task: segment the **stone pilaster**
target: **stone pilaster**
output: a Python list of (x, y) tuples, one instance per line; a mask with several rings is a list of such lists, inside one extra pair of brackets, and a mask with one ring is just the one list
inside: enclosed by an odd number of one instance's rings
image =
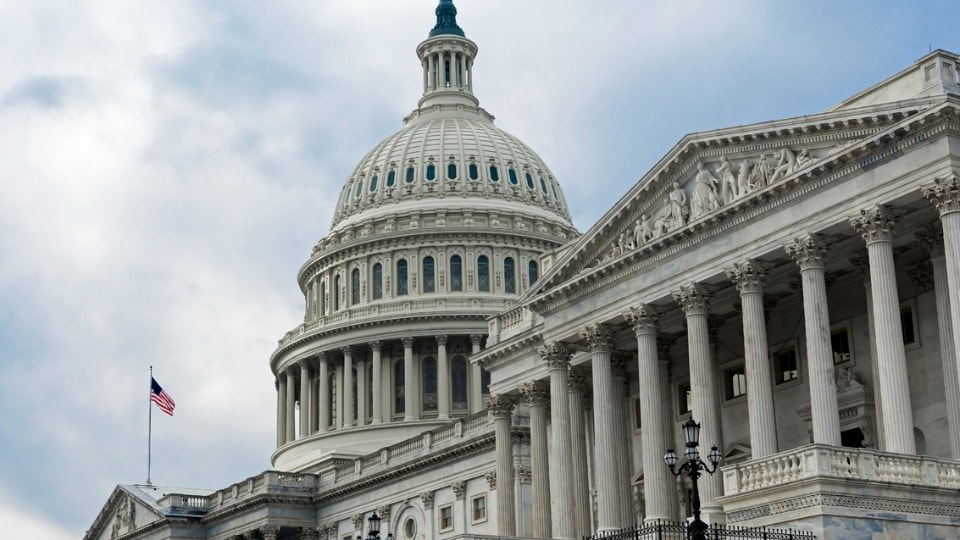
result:
[(419, 380), (415, 369), (413, 353), (413, 347), (414, 339), (411, 337), (405, 337), (401, 339), (404, 349), (404, 395), (405, 421), (412, 421), (419, 420), (419, 404), (416, 398), (418, 390), (417, 380)]
[(450, 419), (451, 397), (451, 386), (450, 367), (448, 362), (446, 345), (449, 338), (445, 335), (438, 335), (436, 338), (438, 349), (438, 419)]
[[(482, 369), (480, 365), (475, 362), (471, 362), (470, 367), (470, 387), (469, 396), (471, 413), (477, 413), (483, 409), (482, 386)], [(481, 345), (483, 336), (474, 334), (470, 336), (472, 348), (472, 354), (475, 355), (481, 351)]]
[(354, 424), (355, 411), (354, 410), (354, 384), (352, 348), (348, 346), (340, 348), (343, 355), (343, 417), (342, 424), (343, 428), (352, 428)]
[(550, 499), (551, 515), (555, 516), (553, 532), (553, 538), (572, 540), (578, 538), (574, 512), (574, 496), (571, 427), (568, 388), (568, 369), (571, 356), (570, 350), (561, 343), (547, 343), (538, 350), (541, 359), (547, 364), (550, 380), (549, 388), (552, 432), (552, 445), (551, 467), (554, 472), (550, 488)]
[[(674, 299), (684, 311), (686, 317), (692, 410), (692, 417), (701, 423), (700, 444), (705, 448), (715, 445), (722, 447), (722, 430), (719, 407), (719, 397), (716, 380), (717, 368), (711, 353), (708, 324), (709, 302), (712, 293), (704, 283), (691, 283), (672, 293)], [(702, 509), (705, 521), (722, 521), (722, 507), (715, 501), (722, 491), (719, 475), (706, 475), (700, 479), (700, 490)]]
[(511, 395), (491, 395), (488, 406), (495, 428), (495, 442), (496, 478), (497, 494), (496, 498), (497, 510), (497, 535), (502, 536), (516, 536), (516, 514), (513, 469), (513, 459), (511, 425), (512, 414), (517, 400)]
[(330, 429), (330, 418), (331, 412), (330, 407), (331, 399), (330, 392), (329, 365), (327, 355), (324, 351), (318, 354), (318, 367), (319, 389), (318, 402), (319, 400), (319, 410), (318, 429), (320, 433), (324, 433)]
[(742, 305), (744, 351), (747, 386), (748, 416), (752, 458), (760, 458), (777, 453), (777, 434), (774, 407), (771, 367), (768, 357), (768, 347), (765, 324), (765, 311), (763, 299), (763, 292), (766, 270), (762, 263), (752, 259), (747, 259), (726, 270), (726, 275), (736, 286), (740, 294)]
[(549, 471), (549, 461), (547, 437), (547, 407), (550, 399), (549, 384), (545, 381), (536, 380), (526, 383), (519, 388), (526, 399), (530, 414), (530, 446), (532, 477), (531, 489), (532, 501), (532, 525), (533, 537), (546, 539), (552, 537)]
[(595, 453), (597, 493), (598, 532), (603, 533), (616, 530), (621, 528), (619, 506), (616, 498), (620, 492), (617, 465), (617, 448), (613, 445), (614, 431), (620, 427), (613, 424), (614, 412), (612, 370), (610, 365), (612, 346), (612, 333), (606, 325), (595, 324), (580, 333), (580, 337), (588, 346), (592, 352), (593, 404), (595, 427)]
[(382, 343), (379, 341), (373, 341), (369, 343), (372, 353), (372, 400), (371, 423), (375, 425), (383, 423), (383, 408), (384, 402), (389, 400), (384, 400), (384, 391), (382, 375)]
[(593, 531), (590, 502), (591, 498), (588, 477), (587, 438), (588, 434), (585, 419), (589, 393), (591, 384), (590, 379), (590, 370), (585, 367), (578, 367), (570, 366), (568, 373), (568, 384), (570, 427), (570, 434), (572, 442), (571, 452), (572, 468), (570, 473), (572, 486), (572, 494), (576, 532), (576, 538), (581, 538), (592, 535)]
[(877, 205), (850, 218), (850, 224), (864, 240), (868, 250), (876, 331), (878, 365), (881, 372), (879, 392), (884, 403), (896, 403), (897, 407), (884, 408), (884, 431), (887, 451), (906, 454), (915, 454), (912, 413), (901, 320), (892, 244), (894, 230), (902, 219), (890, 206)]

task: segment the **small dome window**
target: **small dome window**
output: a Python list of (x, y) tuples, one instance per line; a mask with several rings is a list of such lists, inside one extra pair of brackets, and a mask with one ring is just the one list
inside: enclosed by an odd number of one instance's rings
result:
[(362, 194), (363, 184), (362, 180), (357, 181), (356, 194), (355, 193), (356, 198), (359, 198)]
[(499, 182), (499, 173), (498, 169), (496, 165), (491, 165), (489, 171), (489, 175), (491, 183), (492, 182)]
[(395, 171), (391, 169), (388, 173), (386, 182), (386, 186), (389, 187), (393, 187), (395, 183), (395, 179), (396, 175)]
[(530, 173), (526, 171), (525, 176), (527, 186), (530, 190), (534, 188), (534, 184), (533, 179)]
[(414, 181), (415, 170), (413, 166), (411, 166), (407, 168), (406, 173), (406, 177), (405, 179), (406, 183), (413, 183)]
[(344, 201), (344, 205), (345, 207), (349, 205), (351, 197), (352, 190), (348, 189), (346, 192)]
[(518, 185), (518, 179), (516, 171), (512, 167), (508, 169), (508, 173), (510, 182), (513, 185)]
[(447, 176), (449, 180), (455, 180), (457, 177), (457, 166), (453, 163), (449, 163), (447, 167)]
[(377, 190), (378, 184), (378, 175), (374, 175), (371, 179), (370, 188), (370, 192), (374, 192)]
[(538, 178), (540, 183), (541, 189), (543, 194), (547, 195), (548, 193), (547, 189), (546, 184), (542, 176)]
[(559, 197), (556, 190), (556, 186), (553, 184), (551, 184), (551, 188), (553, 193), (554, 200), (555, 199), (559, 201)]
[(479, 171), (478, 167), (475, 163), (471, 163), (468, 168), (468, 173), (470, 180), (476, 181), (479, 177)]
[(426, 172), (425, 176), (427, 181), (431, 181), (435, 180), (436, 176), (436, 167), (433, 163), (429, 163), (426, 168)]

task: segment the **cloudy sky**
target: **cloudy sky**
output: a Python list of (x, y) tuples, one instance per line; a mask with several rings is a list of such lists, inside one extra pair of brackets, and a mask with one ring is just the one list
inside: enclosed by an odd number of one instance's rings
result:
[[(275, 437), (275, 394), (267, 360), (279, 337), (302, 319), (302, 300), (294, 273), (327, 229), (339, 186), (368, 149), (399, 128), (419, 97), (421, 76), (415, 48), (432, 26), (436, 0), (302, 0), (209, 2), (178, 0), (4, 0), (0, 5), (0, 420), (0, 520), (8, 537), (81, 538), (115, 485), (146, 480), (148, 365), (178, 403), (174, 418), (154, 413), (153, 481), (160, 485), (220, 488), (267, 469)], [(535, 148), (563, 185), (578, 227), (584, 231), (685, 133), (818, 112), (910, 65), (934, 47), (960, 51), (956, 2), (777, 1), (457, 0), (460, 24), (480, 48), (475, 71), (476, 94), (502, 127)]]

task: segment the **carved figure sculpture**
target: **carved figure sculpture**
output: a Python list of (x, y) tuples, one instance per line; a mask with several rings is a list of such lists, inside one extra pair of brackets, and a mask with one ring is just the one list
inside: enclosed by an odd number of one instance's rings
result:
[(687, 206), (687, 197), (685, 192), (678, 182), (673, 182), (673, 190), (669, 195), (667, 201), (667, 208), (664, 216), (658, 223), (658, 230), (662, 230), (663, 233), (685, 226), (689, 217), (689, 210)]
[(738, 198), (745, 196), (748, 192), (749, 188), (749, 179), (750, 167), (749, 160), (744, 159), (740, 164), (737, 180), (738, 194)]
[(636, 222), (634, 230), (634, 241), (635, 247), (638, 247), (654, 238), (654, 231), (651, 226), (649, 217), (645, 214), (641, 214), (640, 219)]
[(633, 249), (634, 245), (629, 234), (625, 231), (620, 234), (619, 240), (619, 246), (620, 254), (624, 254)]
[(772, 173), (771, 168), (767, 160), (767, 156), (763, 153), (758, 159), (757, 163), (753, 167), (749, 176), (748, 185), (750, 191), (765, 188)]
[(777, 163), (771, 176), (768, 181), (768, 183), (772, 183), (782, 179), (793, 173), (796, 168), (796, 157), (793, 151), (785, 147), (780, 150)]
[(728, 204), (739, 197), (738, 186), (736, 177), (733, 171), (733, 167), (729, 162), (725, 156), (723, 156), (717, 169), (721, 182), (721, 195), (724, 204)]
[(812, 163), (816, 160), (809, 153), (808, 149), (802, 149), (796, 158), (796, 169), (798, 170), (804, 168)]
[(720, 204), (717, 192), (718, 179), (707, 169), (703, 163), (698, 163), (699, 172), (697, 173), (694, 190), (691, 199), (691, 216), (695, 218), (707, 213), (715, 210), (720, 207)]

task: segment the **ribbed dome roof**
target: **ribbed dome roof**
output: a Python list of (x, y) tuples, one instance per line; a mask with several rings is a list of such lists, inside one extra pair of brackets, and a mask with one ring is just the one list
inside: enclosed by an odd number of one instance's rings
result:
[(383, 140), (363, 158), (343, 186), (333, 216), (331, 232), (390, 213), (419, 210), (441, 205), (451, 208), (489, 210), (494, 207), (572, 228), (572, 222), (559, 184), (538, 155), (516, 137), (494, 126), (493, 117), (482, 108), (474, 95), (473, 65), (477, 52), (476, 44), (466, 38), (456, 22), (456, 9), (450, 0), (442, 0), (436, 10), (437, 22), (429, 37), (416, 48), (422, 69), (423, 91), (418, 108), (405, 119), (403, 129)]

